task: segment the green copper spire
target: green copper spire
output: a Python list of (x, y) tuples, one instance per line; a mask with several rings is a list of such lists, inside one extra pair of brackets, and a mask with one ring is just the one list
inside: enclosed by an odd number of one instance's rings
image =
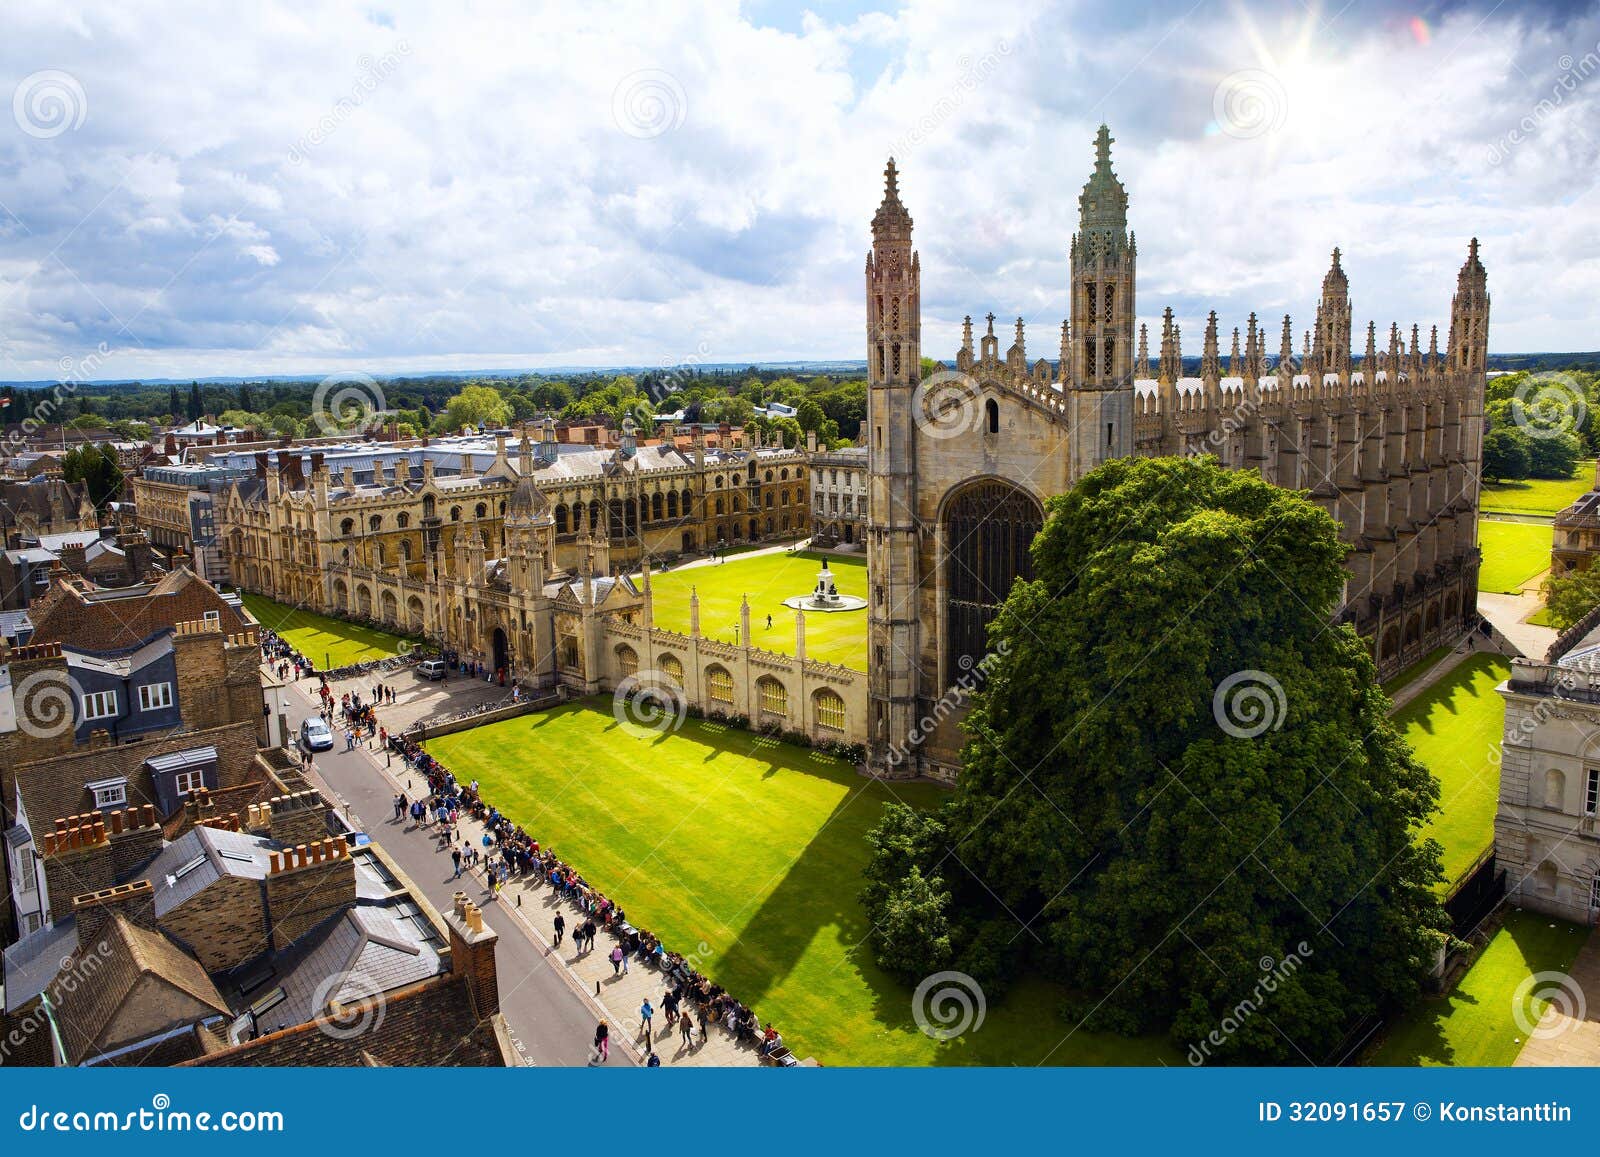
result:
[(1107, 125), (1101, 124), (1096, 140), (1096, 160), (1095, 169), (1080, 195), (1080, 230), (1085, 233), (1110, 233), (1121, 234), (1126, 230), (1128, 197), (1124, 187), (1112, 169), (1110, 147), (1114, 140)]

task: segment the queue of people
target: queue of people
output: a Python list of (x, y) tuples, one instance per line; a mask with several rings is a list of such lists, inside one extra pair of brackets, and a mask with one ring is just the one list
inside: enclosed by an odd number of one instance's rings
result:
[[(408, 736), (390, 736), (387, 746), (425, 781), (427, 790), (414, 800), (398, 793), (394, 802), (396, 821), (409, 814), (419, 827), (435, 827), (441, 834), (439, 848), (450, 853), (456, 874), (481, 865), (493, 896), (509, 881), (520, 879), (534, 887), (548, 886), (559, 899), (576, 907), (583, 919), (569, 928), (566, 916), (558, 909), (552, 922), (556, 947), (569, 935), (580, 957), (591, 952), (600, 929), (611, 931), (616, 943), (607, 957), (616, 976), (627, 972), (632, 962), (660, 971), (666, 984), (660, 1005), (666, 1024), (657, 1031), (649, 1014), (642, 1017), (641, 1039), (652, 1057), (656, 1037), (678, 1033), (685, 1049), (702, 1045), (716, 1028), (757, 1049), (763, 1061), (791, 1065), (796, 1063), (782, 1046), (782, 1037), (769, 1023), (762, 1027), (752, 1009), (696, 970), (686, 956), (670, 950), (651, 932), (631, 926), (622, 908), (583, 878), (581, 874), (482, 797), (477, 780), (464, 784)], [(466, 815), (480, 822), (484, 830), (476, 848), (471, 841), (458, 840), (458, 823)]]

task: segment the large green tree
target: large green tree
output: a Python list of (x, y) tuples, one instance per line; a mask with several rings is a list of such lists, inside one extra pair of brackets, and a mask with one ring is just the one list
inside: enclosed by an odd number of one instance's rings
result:
[(960, 787), (939, 813), (919, 818), (893, 807), (876, 833), (864, 897), (881, 963), (907, 980), (945, 964), (970, 973), (993, 992), (1024, 969), (1054, 977), (1076, 994), (1066, 1016), (1090, 1029), (1169, 1032), (1182, 1047), (1207, 1040), (1206, 1059), (1323, 1063), (1356, 1020), (1414, 1000), (1443, 937), (1444, 918), (1430, 887), (1440, 878), (1438, 845), (1418, 832), (1436, 805), (1438, 786), (1392, 726), (1366, 647), (1350, 628), (1331, 623), (1344, 579), (1344, 548), (1333, 520), (1303, 496), (1206, 459), (1124, 459), (1104, 465), (1052, 503), (1032, 550), (1035, 580), (1016, 583), (992, 627), (986, 685), (974, 695)]
[(496, 427), (505, 425), (511, 418), (511, 406), (495, 387), (483, 385), (467, 385), (451, 398), (438, 418), (438, 428), (448, 432), (458, 432), (465, 427), (482, 425)]

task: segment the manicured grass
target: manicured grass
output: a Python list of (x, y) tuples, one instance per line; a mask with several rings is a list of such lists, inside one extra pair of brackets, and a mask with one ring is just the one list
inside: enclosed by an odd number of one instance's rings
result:
[(1503, 737), (1504, 701), (1494, 688), (1509, 675), (1509, 665), (1501, 655), (1477, 654), (1466, 659), (1395, 714), (1393, 719), (1418, 756), (1440, 782), (1440, 808), (1426, 832), (1442, 844), (1446, 888), (1493, 842), (1493, 822), (1499, 787), (1498, 754)]
[(1565, 480), (1531, 480), (1486, 484), (1481, 487), (1480, 508), (1486, 512), (1499, 512), (1553, 516), (1593, 487), (1595, 476), (1595, 460), (1581, 460), (1573, 478)]
[(864, 838), (889, 799), (933, 807), (943, 791), (929, 784), (888, 784), (863, 778), (836, 759), (737, 730), (688, 719), (679, 732), (637, 736), (619, 727), (605, 698), (453, 734), (430, 742), (429, 750), (464, 780), (479, 779), (485, 798), (555, 850), (623, 908), (630, 922), (655, 932), (671, 950), (701, 954), (701, 969), (775, 1023), (797, 1055), (832, 1064), (889, 1065), (966, 1064), (1181, 1064), (1177, 1051), (1163, 1040), (1076, 1032), (1057, 1015), (1064, 993), (1041, 980), (1022, 983), (987, 1008), (983, 1026), (941, 1045), (918, 1030), (912, 1017), (912, 992), (877, 969), (865, 939), (869, 928), (856, 898), (869, 851)]
[(1509, 522), (1481, 518), (1478, 525), (1480, 545), (1483, 556), (1478, 583), (1478, 590), (1501, 593), (1517, 593), (1526, 583), (1550, 567), (1550, 555), (1553, 544), (1553, 526), (1549, 524)]
[[(1406, 1066), (1505, 1066), (1513, 1063), (1527, 1039), (1514, 1016), (1514, 1000), (1519, 985), (1528, 977), (1542, 971), (1567, 972), (1590, 931), (1531, 912), (1513, 910), (1477, 961), (1449, 995), (1420, 1001), (1387, 1034), (1365, 1058), (1368, 1064)], [(1525, 1021), (1536, 1025), (1546, 1003), (1530, 998)]]
[(243, 593), (242, 598), (247, 610), (262, 626), (270, 628), (310, 660), (319, 670), (340, 667), (398, 654), (406, 640), (397, 635), (283, 605), (259, 595)]
[(1429, 671), (1451, 650), (1447, 647), (1438, 647), (1422, 658), (1411, 664), (1383, 683), (1383, 690), (1392, 698), (1401, 690)]
[[(795, 612), (783, 604), (784, 598), (808, 594), (814, 587), (821, 562), (827, 557), (839, 593), (868, 597), (865, 561), (861, 556), (828, 556), (808, 551), (795, 554), (771, 554), (652, 575), (655, 626), (687, 634), (690, 624), (689, 603), (691, 587), (697, 591), (700, 605), (699, 623), (703, 637), (737, 643), (741, 598), (748, 595), (750, 604), (752, 645), (791, 655), (795, 645)], [(810, 612), (805, 615), (807, 657), (865, 670), (867, 649), (867, 609), (828, 613)]]
[(1527, 618), (1527, 622), (1532, 625), (1550, 627), (1555, 627), (1550, 609), (1545, 607)]

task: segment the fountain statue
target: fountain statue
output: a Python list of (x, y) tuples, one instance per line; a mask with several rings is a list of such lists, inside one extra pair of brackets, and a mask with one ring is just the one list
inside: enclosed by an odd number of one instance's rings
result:
[(838, 593), (832, 572), (824, 561), (813, 590), (808, 595), (791, 597), (784, 600), (784, 605), (796, 610), (830, 612), (859, 610), (867, 605), (866, 599), (857, 596)]

